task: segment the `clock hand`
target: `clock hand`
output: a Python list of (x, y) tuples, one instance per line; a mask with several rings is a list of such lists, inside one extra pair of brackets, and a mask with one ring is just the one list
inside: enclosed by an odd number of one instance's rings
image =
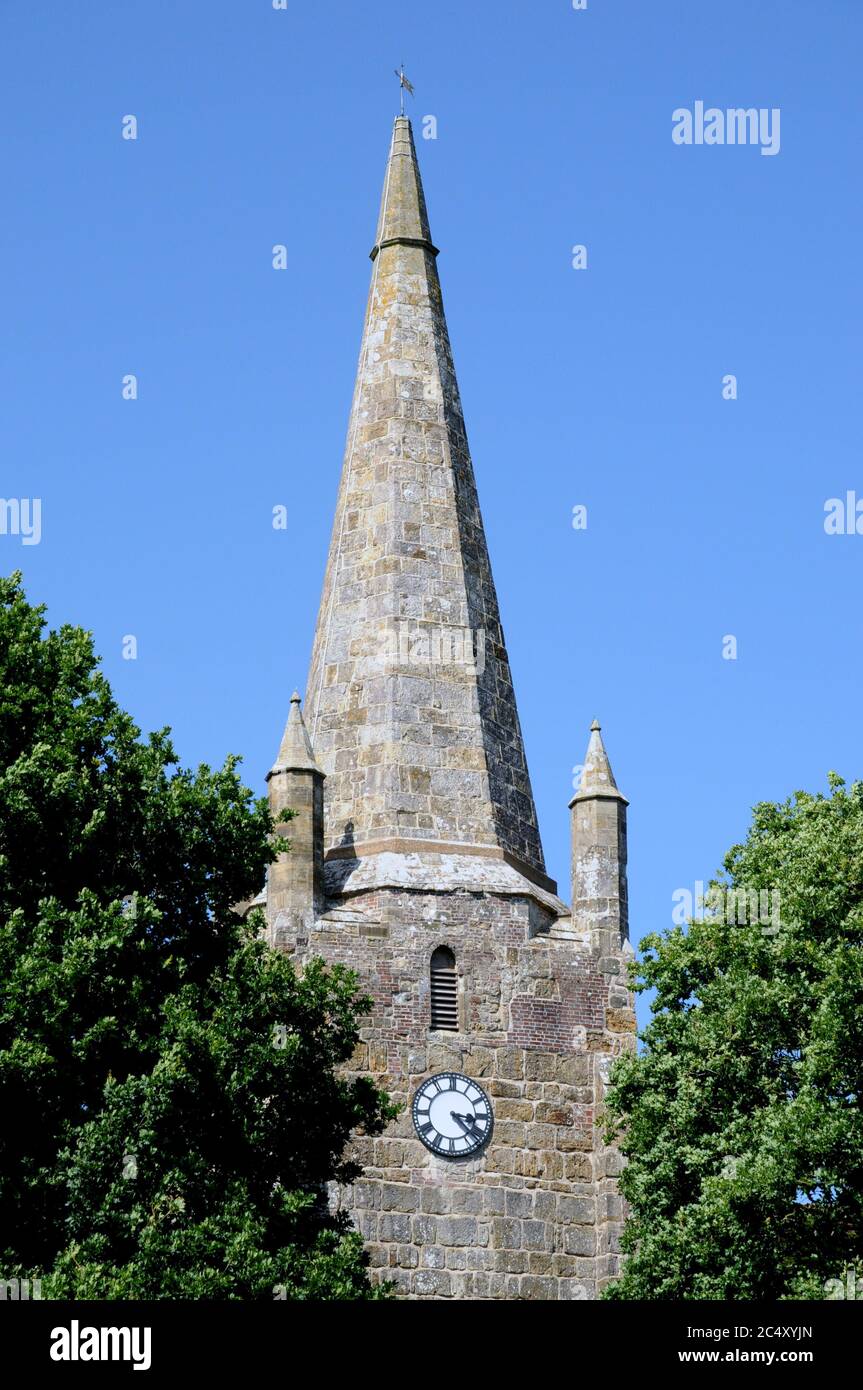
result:
[(452, 1118), (462, 1125), (463, 1129), (467, 1125), (474, 1127), (476, 1124), (476, 1118), (474, 1115), (468, 1116), (451, 1110), (451, 1118)]

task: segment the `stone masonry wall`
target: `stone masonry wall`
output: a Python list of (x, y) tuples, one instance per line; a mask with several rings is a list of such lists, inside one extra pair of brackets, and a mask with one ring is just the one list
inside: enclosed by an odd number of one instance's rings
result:
[[(354, 398), (307, 689), (306, 716), (317, 759), (326, 774), (326, 847), (367, 847), (394, 835), (421, 843), (462, 843), (503, 848), (538, 871), (545, 867), (513, 686), (445, 319), (441, 290), (408, 120), (397, 121), (381, 216)], [(428, 657), (437, 642), (456, 659)]]
[[(352, 1152), (365, 1170), (360, 1183), (334, 1193), (334, 1200), (348, 1208), (369, 1249), (374, 1278), (387, 1278), (408, 1298), (592, 1299), (617, 1268), (617, 1239), (622, 1211), (615, 1187), (620, 1155), (604, 1146), (595, 1124), (604, 1080), (613, 1057), (635, 1043), (631, 998), (600, 960), (578, 943), (548, 934), (553, 922), (531, 899), (468, 893), (434, 894), (386, 890), (353, 899), (297, 942), (298, 955), (316, 954), (355, 968), (376, 1005), (351, 1066), (374, 1076), (405, 1109), (382, 1137), (356, 1139)], [(409, 1103), (417, 1086), (428, 1074), (456, 1070), (475, 1078), (491, 1096), (495, 1128), (485, 1151), (471, 1159), (446, 1160), (430, 1153), (414, 1134)], [(450, 946), (457, 962), (461, 1033), (429, 1032), (429, 961), (438, 945)], [(628, 1006), (609, 1009), (610, 990)]]

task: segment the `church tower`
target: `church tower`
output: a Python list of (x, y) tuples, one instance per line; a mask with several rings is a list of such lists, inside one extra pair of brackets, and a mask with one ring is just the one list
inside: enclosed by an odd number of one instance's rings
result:
[(269, 785), (272, 808), (298, 811), (287, 831), (293, 847), (271, 870), (266, 907), (270, 940), (302, 961), (313, 954), (354, 968), (376, 1005), (351, 1066), (375, 1077), (404, 1108), (384, 1136), (355, 1140), (363, 1179), (336, 1195), (364, 1236), (374, 1271), (409, 1298), (593, 1299), (618, 1268), (620, 1155), (605, 1146), (599, 1116), (607, 1070), (616, 1054), (634, 1045), (634, 1013), (626, 981), (626, 801), (615, 785), (597, 724), (592, 728), (585, 770), (572, 810), (572, 912), (547, 873), (444, 313), (436, 260), (410, 122), (396, 118), (386, 169), (358, 371), (304, 707), (296, 697)]

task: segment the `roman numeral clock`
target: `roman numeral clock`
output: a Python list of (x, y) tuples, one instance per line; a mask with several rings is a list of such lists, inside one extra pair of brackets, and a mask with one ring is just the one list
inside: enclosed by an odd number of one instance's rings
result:
[(456, 1158), (475, 1153), (485, 1145), (492, 1131), (493, 1117), (490, 1099), (481, 1086), (461, 1073), (447, 1072), (430, 1076), (416, 1091), (413, 1101), (413, 1121), (417, 1135), (431, 1152), (445, 1157)]

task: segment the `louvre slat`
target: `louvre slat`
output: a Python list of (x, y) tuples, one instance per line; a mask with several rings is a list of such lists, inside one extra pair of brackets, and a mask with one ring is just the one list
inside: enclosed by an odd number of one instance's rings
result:
[(431, 1029), (457, 1031), (458, 1026), (457, 979), (455, 970), (450, 968), (432, 969), (430, 980), (431, 992)]

